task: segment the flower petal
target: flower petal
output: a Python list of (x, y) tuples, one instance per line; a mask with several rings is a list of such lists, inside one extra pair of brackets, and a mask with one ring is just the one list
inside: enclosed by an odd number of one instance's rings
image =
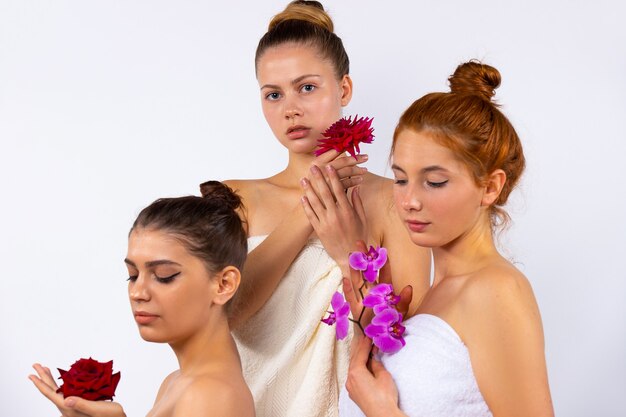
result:
[(406, 343), (403, 339), (399, 339), (389, 336), (388, 334), (384, 334), (373, 338), (374, 345), (375, 345), (379, 348), (381, 352), (391, 354), (395, 353), (401, 349)]
[(364, 270), (368, 267), (368, 261), (366, 255), (360, 252), (352, 252), (349, 257), (349, 264), (352, 269), (357, 270), (363, 271)]
[(367, 268), (365, 270), (363, 274), (364, 278), (370, 283), (375, 282), (378, 276), (378, 271), (376, 270), (372, 267), (372, 263), (371, 262), (367, 264)]
[(374, 259), (372, 261), (372, 265), (375, 270), (379, 270), (383, 267), (387, 260), (387, 249), (383, 247), (381, 247), (377, 250), (378, 256)]

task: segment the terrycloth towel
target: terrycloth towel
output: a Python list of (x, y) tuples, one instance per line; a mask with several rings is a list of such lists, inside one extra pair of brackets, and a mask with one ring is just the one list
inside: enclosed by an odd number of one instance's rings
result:
[[(448, 323), (436, 316), (427, 314), (420, 314), (408, 319), (404, 324), (406, 328), (405, 336), (406, 346), (394, 355), (382, 354), (382, 361), (385, 367), (392, 375), (399, 391), (399, 406), (409, 417), (491, 417), (492, 415), (480, 392), (472, 369), (468, 350), (458, 335)], [(340, 417), (363, 417), (361, 410), (350, 400), (344, 386), (341, 393)]]
[[(335, 328), (320, 322), (330, 308), (330, 300), (335, 291), (339, 290), (342, 277), (339, 267), (327, 253), (318, 239), (309, 241), (295, 260), (269, 300), (250, 320), (233, 332), (242, 361), (244, 377), (254, 397), (257, 417), (336, 417), (338, 413), (338, 401), (340, 388), (344, 386), (349, 358), (349, 343), (351, 334), (342, 341), (336, 341)], [(256, 236), (248, 239), (250, 251), (263, 241), (266, 236)]]

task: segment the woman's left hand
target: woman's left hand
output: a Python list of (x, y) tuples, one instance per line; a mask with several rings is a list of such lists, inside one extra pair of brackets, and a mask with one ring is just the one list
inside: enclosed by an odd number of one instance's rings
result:
[(91, 401), (76, 397), (70, 397), (64, 398), (62, 394), (56, 392), (58, 387), (49, 369), (38, 364), (32, 365), (39, 376), (29, 375), (29, 379), (33, 382), (37, 389), (57, 407), (61, 413), (63, 417), (126, 417), (122, 407), (119, 403), (104, 401)]
[(372, 340), (363, 336), (352, 353), (346, 384), (346, 388), (350, 397), (361, 409), (367, 417), (377, 417), (404, 416), (398, 406), (398, 391), (391, 375), (375, 357), (371, 356), (372, 346)]
[(302, 200), (303, 208), (317, 235), (328, 253), (340, 266), (345, 277), (349, 274), (348, 261), (349, 254), (354, 248), (355, 243), (359, 240), (367, 240), (368, 233), (365, 212), (359, 193), (359, 187), (352, 189), (351, 202), (347, 197), (346, 192), (333, 166), (327, 165), (325, 169), (328, 179), (326, 180), (321, 170), (316, 166), (311, 166), (311, 181), (303, 177), (302, 186), (305, 194)]

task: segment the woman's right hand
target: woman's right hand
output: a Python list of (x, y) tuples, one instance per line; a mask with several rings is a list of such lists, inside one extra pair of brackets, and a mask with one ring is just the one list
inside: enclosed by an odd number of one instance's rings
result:
[(64, 398), (62, 394), (56, 392), (58, 387), (49, 369), (39, 364), (34, 364), (33, 367), (39, 376), (29, 375), (29, 379), (33, 382), (37, 389), (56, 406), (61, 413), (63, 417), (126, 417), (122, 407), (119, 403), (104, 401), (91, 401), (76, 397), (70, 397)]
[(357, 158), (332, 150), (319, 156), (312, 162), (304, 176), (311, 180), (310, 175), (310, 169), (313, 165), (317, 166), (323, 174), (328, 184), (331, 184), (326, 170), (326, 166), (331, 166), (336, 173), (344, 190), (362, 183), (363, 179), (363, 175), (367, 172), (367, 168), (358, 166), (358, 164), (365, 163), (368, 159), (368, 155), (365, 154), (357, 155)]
[(359, 407), (367, 417), (377, 417), (406, 416), (398, 407), (398, 391), (391, 374), (384, 368), (383, 364), (372, 355), (372, 340), (363, 336), (352, 353), (346, 384), (346, 388), (350, 397)]

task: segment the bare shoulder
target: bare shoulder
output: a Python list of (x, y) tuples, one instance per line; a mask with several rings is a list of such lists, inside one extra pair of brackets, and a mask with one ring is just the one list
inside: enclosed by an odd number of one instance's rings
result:
[(475, 335), (482, 338), (488, 330), (504, 329), (511, 331), (527, 329), (531, 327), (541, 330), (541, 318), (535, 297), (529, 281), (516, 267), (504, 261), (476, 272), (466, 280), (458, 298), (461, 316), (467, 318), (463, 327), (469, 330), (467, 336)]
[(255, 417), (253, 398), (245, 383), (212, 376), (203, 376), (195, 378), (186, 388), (179, 399), (174, 410), (173, 417), (200, 417), (217, 415), (227, 417)]
[(159, 389), (155, 400), (155, 404), (160, 400), (164, 393), (165, 393), (172, 382), (176, 377), (178, 375), (179, 371), (178, 370), (171, 373), (165, 378), (161, 384)]

